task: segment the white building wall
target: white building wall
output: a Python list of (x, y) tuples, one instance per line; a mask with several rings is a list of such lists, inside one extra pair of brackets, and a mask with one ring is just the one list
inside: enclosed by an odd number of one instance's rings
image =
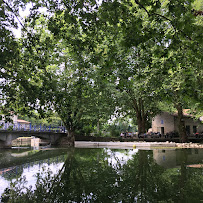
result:
[[(157, 164), (166, 168), (172, 168), (180, 166), (182, 162), (182, 153), (181, 151), (169, 150), (171, 149), (164, 150), (157, 149), (153, 150), (153, 157), (155, 161)], [(196, 149), (188, 149), (187, 154), (187, 165), (191, 165), (195, 164), (196, 165), (197, 163), (201, 163), (201, 162), (203, 155), (203, 150), (195, 148)]]
[(155, 132), (160, 132), (161, 134), (161, 127), (164, 127), (164, 133), (167, 133), (175, 130), (174, 121), (174, 117), (168, 113), (164, 112), (154, 117), (152, 121), (152, 131)]
[(153, 158), (157, 164), (166, 168), (173, 168), (177, 166), (176, 159), (176, 151), (174, 150), (166, 150), (154, 149), (153, 152)]
[(13, 117), (13, 123), (16, 124), (17, 124), (17, 121), (18, 117), (19, 116), (15, 115)]
[[(160, 132), (161, 134), (161, 127), (164, 127), (164, 132), (165, 134), (173, 131), (179, 131), (178, 128), (178, 121), (177, 117), (166, 112), (164, 112), (156, 116), (152, 119), (152, 131), (155, 132)], [(196, 126), (197, 132), (203, 132), (203, 125), (199, 120), (195, 120), (191, 118), (185, 117), (184, 118), (185, 122), (185, 126), (189, 126), (190, 130), (190, 134), (193, 134), (193, 126)]]

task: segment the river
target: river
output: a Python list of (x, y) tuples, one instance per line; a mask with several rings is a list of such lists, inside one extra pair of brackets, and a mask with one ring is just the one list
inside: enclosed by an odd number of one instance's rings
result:
[(37, 149), (39, 150), (13, 148), (9, 150), (0, 150), (0, 194), (2, 202), (13, 202), (17, 200), (20, 202), (114, 202), (199, 202), (203, 201), (203, 149), (155, 149), (151, 150), (139, 149), (123, 149), (101, 148), (68, 148), (70, 149), (59, 148)]

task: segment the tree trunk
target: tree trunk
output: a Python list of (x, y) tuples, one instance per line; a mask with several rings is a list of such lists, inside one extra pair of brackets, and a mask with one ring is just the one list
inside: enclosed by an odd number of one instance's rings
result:
[(147, 132), (146, 131), (146, 128), (145, 125), (146, 127), (145, 123), (146, 123), (144, 118), (143, 120), (142, 118), (141, 128), (143, 133)]
[(58, 111), (58, 115), (59, 114), (64, 126), (65, 126), (65, 127), (67, 131), (67, 136), (62, 138), (59, 143), (59, 145), (69, 146), (71, 147), (75, 145), (75, 129), (72, 123), (71, 117), (69, 112), (68, 117), (65, 118), (63, 115), (62, 117)]
[(139, 113), (136, 113), (137, 117), (138, 130), (138, 134), (139, 134), (143, 133), (142, 120), (140, 115), (139, 114), (141, 113), (137, 112)]
[(146, 132), (146, 118), (144, 110), (143, 100), (141, 99), (140, 98), (137, 105), (137, 100), (134, 100), (134, 108), (136, 112), (136, 115), (138, 127), (138, 134), (141, 134)]
[(188, 142), (188, 138), (186, 132), (185, 126), (185, 122), (183, 117), (183, 113), (182, 106), (180, 103), (176, 105), (176, 108), (178, 112), (178, 126), (179, 130), (180, 142)]
[(97, 124), (97, 132), (99, 136), (100, 133), (100, 119), (98, 119)]
[(179, 188), (178, 195), (179, 193), (178, 197), (179, 195), (179, 201), (177, 202), (185, 202), (185, 195), (186, 189), (185, 185), (186, 187), (187, 177), (187, 149), (182, 149), (181, 152), (181, 164), (180, 173)]
[(70, 141), (70, 146), (74, 146), (75, 144), (75, 135), (74, 131), (69, 131), (68, 129), (68, 135), (67, 135), (69, 143)]
[(59, 147), (60, 146), (69, 147), (73, 147), (75, 144), (75, 133), (72, 131), (68, 130), (67, 136), (61, 137), (59, 141), (58, 142)]
[(143, 134), (144, 133), (146, 132), (146, 119), (144, 107), (143, 100), (141, 100), (141, 109), (142, 121), (141, 126)]

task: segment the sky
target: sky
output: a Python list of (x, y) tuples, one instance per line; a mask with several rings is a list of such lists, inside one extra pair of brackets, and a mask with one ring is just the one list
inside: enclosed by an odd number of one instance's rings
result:
[[(29, 15), (30, 11), (29, 11), (32, 6), (32, 5), (30, 2), (26, 7), (25, 11), (24, 9), (23, 11), (20, 7), (19, 11), (19, 15), (20, 15), (19, 19), (23, 25), (23, 19)], [(16, 29), (12, 28), (12, 30), (16, 38), (20, 38), (21, 36), (21, 29), (22, 27), (17, 18), (16, 17), (16, 21), (18, 24), (18, 29)], [(42, 12), (46, 12), (46, 8), (43, 8), (39, 10)]]
[[(22, 10), (20, 7), (19, 14), (20, 15), (19, 19), (23, 25), (23, 19), (27, 16), (29, 15), (29, 10), (32, 6), (32, 4), (30, 3), (28, 4), (27, 5), (25, 10)], [(15, 37), (20, 38), (21, 36), (21, 29), (22, 27), (19, 22), (17, 18), (16, 19), (17, 24), (18, 22), (18, 27), (20, 28), (16, 29), (12, 29), (13, 33), (14, 33)], [(46, 8), (41, 8), (39, 9), (41, 13), (46, 13), (47, 8), (46, 10)], [(97, 4), (101, 5), (102, 1), (103, 0), (97, 0)]]

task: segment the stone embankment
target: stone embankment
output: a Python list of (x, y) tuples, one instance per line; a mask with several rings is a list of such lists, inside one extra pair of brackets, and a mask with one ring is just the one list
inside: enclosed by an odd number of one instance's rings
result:
[(197, 143), (176, 143), (176, 147), (181, 148), (203, 148), (203, 144)]
[(101, 148), (108, 147), (106, 148), (129, 149), (137, 148), (140, 149), (145, 149), (162, 148), (203, 148), (203, 144), (195, 143), (184, 143), (166, 142), (100, 142), (82, 141), (75, 141), (75, 147), (82, 148)]

